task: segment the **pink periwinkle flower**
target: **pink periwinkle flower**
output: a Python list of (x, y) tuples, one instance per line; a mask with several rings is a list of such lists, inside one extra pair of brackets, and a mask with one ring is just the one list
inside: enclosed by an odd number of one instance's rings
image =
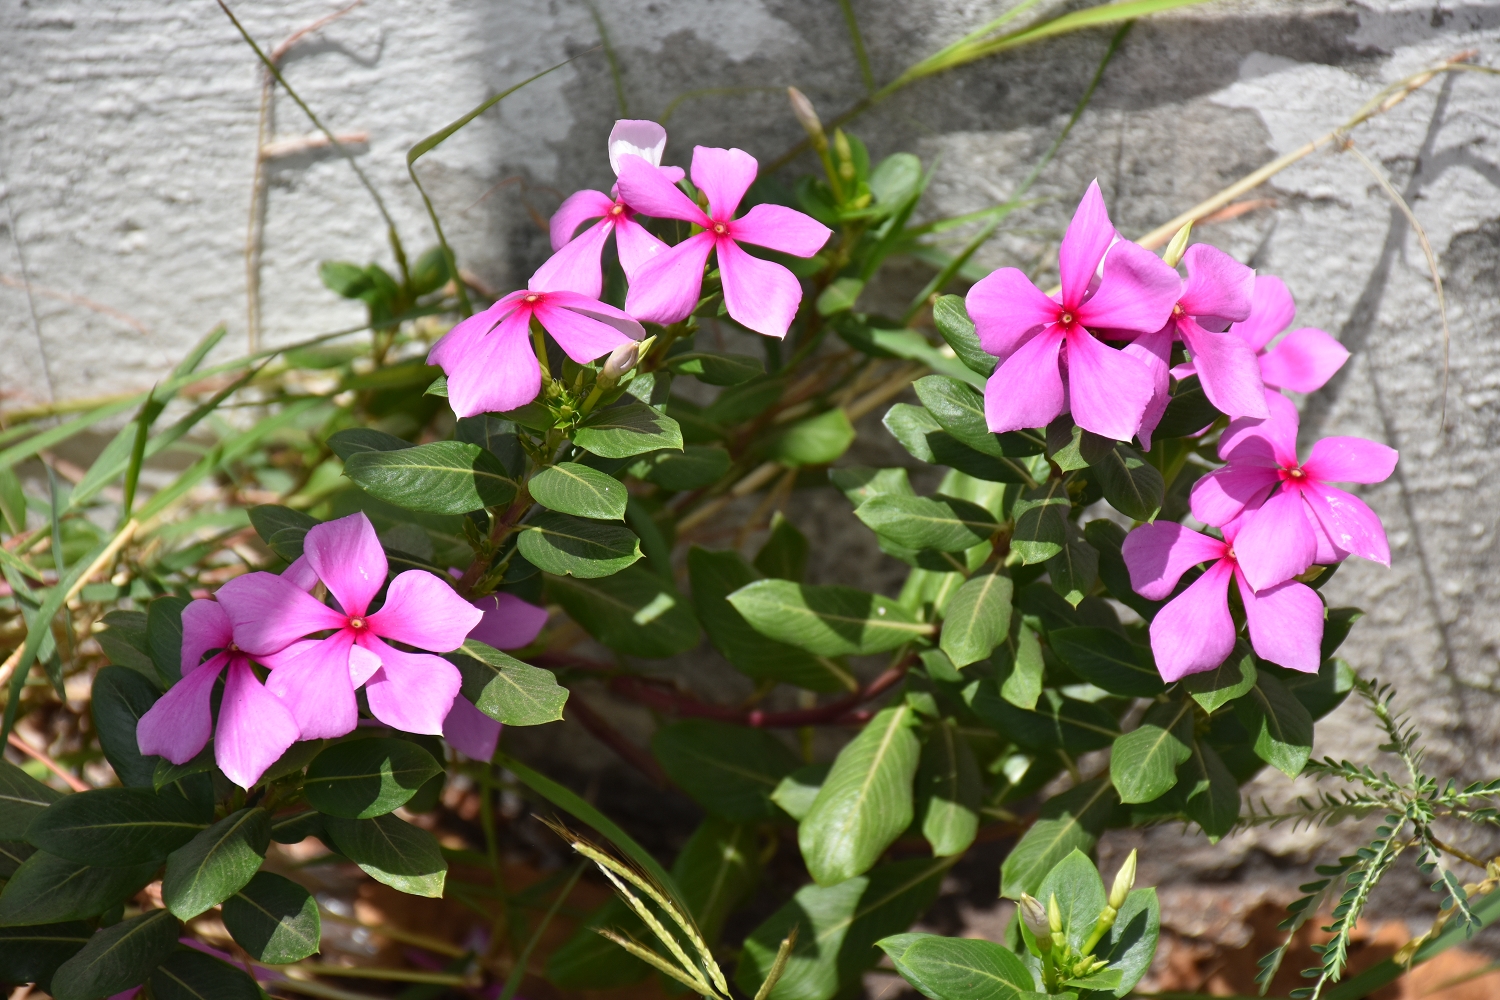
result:
[(697, 146), (694, 150), (690, 173), (694, 184), (708, 197), (707, 213), (640, 156), (620, 157), (618, 185), (620, 195), (631, 208), (646, 215), (683, 220), (702, 227), (702, 231), (650, 259), (633, 274), (625, 306), (627, 313), (642, 320), (668, 324), (685, 319), (697, 306), (709, 253), (716, 253), (728, 316), (747, 328), (771, 337), (784, 338), (803, 295), (799, 280), (784, 266), (749, 255), (739, 244), (746, 243), (805, 258), (817, 254), (832, 231), (804, 213), (780, 205), (760, 204), (736, 220), (735, 213), (759, 170), (755, 158), (741, 150)]
[(1171, 595), (1182, 575), (1195, 564), (1210, 563), (1202, 575), (1157, 612), (1150, 626), (1151, 645), (1159, 673), (1169, 684), (1187, 675), (1214, 669), (1232, 653), (1237, 632), (1228, 605), (1228, 583), (1233, 576), (1242, 598), (1251, 645), (1261, 658), (1301, 672), (1314, 673), (1319, 669), (1325, 607), (1313, 589), (1291, 580), (1257, 591), (1243, 572), (1244, 535), (1233, 522), (1223, 528), (1224, 540), (1216, 539), (1174, 522), (1160, 521), (1135, 528), (1127, 537), (1122, 550), (1134, 590), (1150, 600), (1162, 600)]
[(1296, 311), (1294, 300), (1283, 282), (1274, 276), (1258, 276), (1255, 281), (1251, 312), (1248, 318), (1233, 325), (1230, 331), (1243, 339), (1256, 353), (1262, 379), (1267, 387), (1309, 394), (1321, 388), (1340, 369), (1350, 356), (1350, 352), (1328, 333), (1320, 329), (1304, 327), (1293, 330), (1271, 347), (1270, 341), (1290, 326)]
[(1265, 420), (1233, 420), (1220, 439), (1219, 456), (1229, 464), (1199, 479), (1190, 495), (1193, 515), (1206, 524), (1223, 525), (1237, 518), (1242, 521), (1239, 537), (1245, 551), (1239, 560), (1250, 583), (1260, 590), (1297, 575), (1315, 563), (1333, 564), (1352, 554), (1389, 566), (1391, 555), (1381, 521), (1362, 500), (1329, 484), (1334, 482), (1379, 483), (1391, 475), (1399, 454), (1386, 445), (1355, 437), (1329, 437), (1316, 442), (1305, 462), (1299, 461), (1296, 448), (1299, 418), (1295, 407), (1283, 396), (1267, 393), (1270, 416)]
[[(223, 606), (211, 600), (194, 600), (182, 610), (181, 679), (138, 720), (137, 741), (141, 754), (162, 756), (174, 764), (186, 764), (206, 746), (213, 728), (211, 698), (215, 682), (228, 667), (219, 714), (214, 751), (216, 763), (228, 778), (247, 790), (299, 738), (299, 727), (290, 710), (260, 683), (245, 652), (233, 643), (231, 621)], [(204, 653), (219, 650), (201, 664)]]
[[(238, 577), (221, 587), (218, 596), (232, 623), (235, 645), (272, 668), (266, 687), (292, 711), (302, 739), (339, 737), (353, 730), (359, 718), (354, 689), (365, 685), (370, 710), (378, 720), (403, 731), (438, 735), (461, 685), (459, 670), (438, 656), (404, 651), (389, 645), (386, 639), (439, 653), (455, 650), (483, 615), (445, 582), (422, 570), (408, 570), (396, 576), (379, 611), (370, 612), (370, 604), (385, 582), (388, 562), (368, 518), (361, 512), (315, 526), (308, 532), (303, 546), (307, 564), (336, 600), (338, 608), (323, 605), (284, 576), (261, 572)], [(326, 638), (309, 639), (305, 636), (332, 629)]]
[[(601, 253), (611, 233), (615, 236), (620, 262), (627, 278), (632, 278), (642, 264), (668, 247), (634, 219), (635, 211), (616, 190), (611, 194), (585, 189), (576, 192), (565, 200), (550, 220), (550, 236), (554, 254), (536, 274), (543, 280), (557, 277), (567, 286), (597, 299), (602, 289)], [(618, 177), (623, 158), (632, 156), (644, 159), (671, 184), (685, 176), (681, 168), (659, 166), (668, 136), (662, 126), (649, 120), (617, 120), (608, 141), (609, 163)], [(575, 237), (580, 225), (594, 218), (600, 221)]]
[[(500, 650), (518, 649), (533, 642), (549, 618), (546, 610), (509, 594), (495, 593), (470, 602), (483, 614), (482, 620), (470, 630), (467, 636)], [(474, 760), (488, 761), (493, 757), (501, 730), (501, 723), (480, 711), (461, 694), (456, 697), (443, 725), (443, 737), (457, 750)]]
[(1122, 442), (1134, 437), (1153, 392), (1152, 373), (1141, 360), (1104, 345), (1089, 332), (1091, 328), (1144, 334), (1162, 329), (1179, 297), (1181, 282), (1177, 272), (1147, 250), (1116, 236), (1096, 181), (1090, 185), (1072, 219), (1059, 250), (1060, 298), (1047, 297), (1017, 268), (1001, 268), (974, 285), (965, 299), (982, 347), (1002, 360), (985, 387), (985, 410), (989, 429), (998, 432), (1043, 426), (1068, 409), (1079, 427)]
[(645, 334), (641, 325), (625, 313), (566, 283), (579, 280), (575, 273), (544, 275), (546, 264), (529, 281), (528, 288), (507, 294), (486, 310), (458, 323), (431, 348), (427, 363), (442, 367), (448, 378), (449, 403), (459, 417), (512, 410), (535, 399), (541, 387), (540, 367), (530, 338), (530, 323), (534, 317), (576, 363), (586, 364)]

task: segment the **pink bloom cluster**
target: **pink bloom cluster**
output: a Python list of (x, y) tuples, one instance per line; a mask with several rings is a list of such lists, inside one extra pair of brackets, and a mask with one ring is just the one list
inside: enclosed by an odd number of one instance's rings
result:
[[(359, 724), (355, 690), (363, 686), (371, 714), (382, 723), (406, 732), (443, 735), (460, 751), (483, 760), (493, 755), (500, 725), (458, 695), (461, 679), (455, 666), (429, 652), (411, 652), (390, 643), (438, 652), (454, 651), (470, 636), (511, 649), (530, 643), (545, 622), (545, 612), (505, 594), (468, 602), (436, 575), (412, 569), (395, 576), (378, 611), (370, 606), (386, 583), (389, 564), (368, 517), (358, 513), (313, 527), (306, 535), (303, 555), (280, 576), (260, 571), (233, 579), (218, 590), (217, 600), (195, 600), (184, 609), (181, 678), (140, 720), (136, 738), (141, 752), (182, 764), (196, 756), (214, 735), (216, 764), (236, 784), (249, 789), (294, 741), (344, 736)], [(217, 678), (228, 668), (215, 731), (211, 700)], [(321, 585), (333, 599), (332, 607), (311, 595)], [(270, 669), (263, 685), (252, 662)]]
[[(534, 399), (540, 390), (540, 369), (530, 336), (533, 323), (548, 332), (572, 360), (583, 365), (644, 334), (641, 322), (671, 324), (686, 319), (698, 304), (710, 254), (716, 257), (725, 306), (730, 318), (749, 329), (778, 339), (786, 335), (803, 295), (799, 281), (785, 266), (747, 254), (742, 243), (803, 257), (816, 255), (832, 232), (802, 212), (775, 205), (758, 205), (737, 219), (738, 208), (758, 172), (757, 160), (741, 150), (695, 146), (690, 172), (694, 185), (708, 203), (705, 211), (676, 185), (685, 176), (680, 168), (660, 165), (666, 142), (666, 131), (653, 121), (617, 121), (608, 143), (609, 161), (617, 176), (615, 191), (582, 190), (567, 198), (550, 222), (553, 256), (532, 275), (525, 289), (509, 293), (488, 309), (459, 323), (432, 348), (428, 361), (446, 372), (450, 404), (459, 417), (514, 409)], [(603, 303), (601, 254), (612, 233), (629, 286), (624, 311)], [(639, 215), (690, 222), (695, 232), (676, 246), (667, 246), (637, 221)], [(577, 235), (579, 225), (599, 220)]]

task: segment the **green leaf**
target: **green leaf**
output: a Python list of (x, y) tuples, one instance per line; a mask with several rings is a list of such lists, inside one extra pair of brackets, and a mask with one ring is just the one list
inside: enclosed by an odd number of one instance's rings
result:
[(670, 778), (707, 811), (731, 823), (749, 823), (777, 818), (778, 812), (770, 797), (784, 777), (799, 767), (798, 758), (786, 745), (765, 730), (698, 719), (688, 719), (659, 728), (651, 740), (652, 751)]
[(318, 267), (319, 278), (328, 289), (344, 298), (358, 298), (372, 288), (372, 279), (364, 268), (349, 262), (339, 261), (322, 261)]
[(175, 765), (165, 758), (157, 757), (151, 786), (153, 790), (159, 792), (165, 787), (191, 775), (212, 771), (216, 766), (214, 740), (211, 738), (201, 751), (188, 761), (180, 765)]
[(20, 768), (0, 759), (0, 840), (24, 840), (31, 823), (53, 803), (64, 797), (62, 793), (37, 781)]
[(789, 467), (829, 464), (844, 454), (855, 439), (856, 432), (845, 410), (834, 409), (793, 424), (772, 441), (767, 456)]
[(558, 576), (570, 575), (579, 579), (595, 579), (614, 575), (642, 558), (639, 538), (626, 527), (585, 520), (567, 514), (543, 511), (527, 522), (516, 543), (522, 556), (542, 570)]
[(23, 862), (37, 851), (33, 846), (23, 841), (8, 841), (0, 841), (0, 878), (7, 879), (13, 876)]
[(1162, 508), (1165, 496), (1165, 484), (1161, 473), (1128, 444), (1116, 444), (1106, 455), (1093, 463), (1092, 467), (1103, 490), (1105, 499), (1117, 510), (1129, 517), (1139, 521), (1152, 521)]
[(180, 919), (188, 920), (222, 902), (245, 885), (261, 867), (270, 837), (270, 816), (263, 808), (246, 808), (231, 814), (213, 825), (169, 856), (162, 885), (162, 895), (167, 908)]
[(1248, 643), (1241, 639), (1236, 641), (1235, 648), (1227, 659), (1211, 671), (1187, 675), (1180, 680), (1184, 687), (1205, 712), (1212, 713), (1224, 705), (1248, 693), (1255, 685), (1257, 678), (1256, 658)]
[(121, 866), (164, 861), (169, 853), (191, 840), (209, 824), (200, 820), (199, 810), (176, 793), (157, 794), (142, 788), (103, 788), (77, 793), (61, 798), (33, 821), (27, 832), (28, 841), (53, 854), (82, 864), (97, 863)]
[(710, 947), (717, 943), (725, 920), (756, 886), (760, 875), (760, 848), (754, 825), (736, 824), (710, 816), (704, 820), (684, 846), (673, 866), (674, 875), (683, 889), (683, 900)]
[(223, 903), (222, 915), (224, 924), (236, 942), (258, 961), (276, 965), (299, 961), (320, 950), (321, 922), (317, 903), (305, 888), (279, 875), (264, 871), (258, 873), (243, 887)]
[(859, 466), (847, 466), (828, 470), (830, 480), (856, 507), (872, 497), (891, 493), (908, 496), (915, 495), (910, 485), (907, 470), (903, 468), (876, 469)]
[(820, 656), (861, 655), (886, 651), (932, 633), (934, 626), (917, 621), (906, 607), (881, 596), (842, 586), (812, 586), (780, 580), (762, 580), (749, 584), (729, 595), (729, 601), (758, 633)]
[(1190, 757), (1192, 713), (1190, 703), (1154, 704), (1138, 728), (1117, 738), (1113, 744), (1110, 760), (1110, 776), (1124, 804), (1152, 802), (1177, 784), (1176, 768)]
[(985, 352), (978, 339), (974, 325), (967, 312), (964, 300), (960, 295), (942, 295), (933, 305), (933, 320), (939, 333), (964, 365), (980, 375), (988, 378), (998, 364), (998, 358)]
[(1114, 694), (1136, 697), (1154, 697), (1165, 690), (1165, 685), (1156, 669), (1149, 649), (1135, 644), (1113, 630), (1099, 627), (1072, 627), (1052, 630), (1049, 634), (1049, 644), (1056, 655), (1075, 673), (1086, 681)]
[(322, 840), (324, 833), (320, 815), (314, 810), (308, 809), (276, 817), (271, 826), (271, 839), (276, 842), (290, 844), (299, 843), (310, 836), (317, 836)]
[(1075, 754), (1108, 746), (1120, 735), (1117, 720), (1097, 705), (1062, 696), (1049, 689), (1033, 710), (1026, 710), (998, 697), (993, 684), (975, 680), (963, 691), (971, 708), (986, 722), (1003, 732), (1011, 739), (1025, 747), (1041, 750), (1062, 749)]
[(810, 875), (821, 885), (832, 885), (862, 874), (870, 868), (895, 838), (913, 822), (913, 781), (920, 757), (920, 742), (912, 729), (916, 715), (909, 706), (902, 705), (882, 710), (868, 722), (860, 734), (840, 751), (812, 806), (799, 825), (798, 842)]
[(494, 455), (475, 444), (456, 441), (442, 441), (393, 451), (355, 453), (344, 463), (344, 474), (370, 495), (404, 509), (418, 512), (454, 515), (507, 504), (516, 496), (517, 485)]
[[(943, 375), (931, 375), (916, 381), (914, 388), (924, 407), (945, 433), (964, 446), (986, 456), (1012, 460), (1005, 463), (1012, 471), (1012, 478), (1005, 481), (1025, 482), (1029, 477), (1025, 463), (1013, 460), (1041, 453), (1045, 442), (1033, 432), (1013, 432), (997, 434), (989, 430), (982, 392), (963, 382)], [(928, 441), (930, 448), (935, 442), (929, 435)]]
[(831, 763), (803, 765), (782, 779), (771, 796), (772, 801), (795, 820), (801, 821), (810, 810), (831, 768)]
[(1121, 552), (1126, 533), (1122, 526), (1103, 518), (1088, 522), (1084, 528), (1085, 537), (1099, 554), (1099, 577), (1112, 597), (1129, 607), (1149, 623), (1165, 602), (1150, 601), (1136, 593), (1130, 583), (1129, 574)]
[(408, 894), (437, 898), (443, 895), (447, 866), (437, 840), (428, 832), (404, 822), (395, 816), (388, 814), (369, 819), (353, 819), (325, 815), (322, 820), (335, 848), (377, 881)]
[(733, 459), (723, 447), (693, 444), (685, 446), (681, 452), (663, 450), (646, 455), (631, 467), (631, 474), (653, 483), (668, 491), (680, 491), (698, 489), (715, 483), (729, 471)]
[(882, 422), (885, 427), (910, 454), (922, 461), (932, 463), (936, 461), (933, 451), (928, 442), (929, 435), (942, 432), (942, 428), (932, 414), (922, 407), (898, 402), (888, 410)]
[(0, 926), (31, 925), (89, 918), (123, 902), (152, 880), (160, 865), (159, 861), (124, 867), (97, 867), (68, 860), (39, 849), (22, 863), (0, 894)]
[(762, 413), (773, 403), (780, 398), (785, 388), (785, 383), (773, 374), (753, 379), (740, 385), (731, 387), (720, 393), (713, 403), (701, 409), (701, 418), (708, 423), (726, 427), (738, 424)]
[(342, 460), (346, 461), (356, 454), (367, 452), (388, 452), (404, 450), (413, 447), (413, 443), (402, 438), (368, 427), (354, 427), (341, 430), (328, 437), (327, 446)]
[(998, 563), (994, 571), (971, 579), (959, 587), (947, 604), (940, 639), (940, 647), (949, 657), (955, 667), (962, 667), (986, 658), (1008, 636), (1011, 620), (1013, 585), (1009, 577), (1000, 575)]
[(509, 474), (518, 480), (523, 477), (527, 466), (527, 455), (518, 438), (518, 424), (487, 413), (457, 420), (455, 431), (455, 440), (475, 444), (495, 455)]
[(628, 934), (640, 939), (650, 933), (645, 925), (618, 895), (611, 895), (573, 934), (568, 940), (548, 956), (545, 967), (546, 979), (569, 996), (571, 991), (616, 989), (638, 983), (652, 973), (650, 967), (598, 933), (596, 929), (609, 929)]
[(1317, 674), (1305, 674), (1288, 671), (1279, 677), (1287, 688), (1305, 707), (1313, 719), (1321, 719), (1341, 704), (1353, 688), (1354, 674), (1348, 663), (1340, 658), (1325, 660)]
[(0, 983), (37, 983), (45, 990), (56, 970), (86, 944), (94, 933), (89, 924), (79, 921), (30, 926), (0, 927)]
[(842, 666), (826, 657), (815, 656), (796, 647), (762, 636), (727, 599), (728, 595), (757, 580), (759, 576), (736, 551), (713, 552), (695, 546), (690, 549), (687, 560), (694, 605), (697, 615), (715, 648), (738, 669), (752, 678), (776, 680), (817, 691), (852, 690), (856, 685), (854, 678)]
[(769, 536), (755, 557), (754, 566), (765, 576), (798, 582), (802, 581), (805, 575), (809, 551), (808, 541), (799, 529), (778, 510), (772, 518)]
[(581, 517), (609, 520), (620, 520), (624, 518), (627, 495), (624, 485), (618, 480), (597, 470), (571, 462), (563, 462), (539, 471), (529, 482), (530, 494), (537, 502), (554, 511)]
[(337, 743), (322, 751), (309, 765), (303, 789), (309, 804), (324, 814), (347, 818), (368, 819), (389, 813), (409, 801), (420, 787), (443, 770), (427, 751), (409, 740), (389, 738), (370, 738)]
[(1186, 437), (1204, 429), (1220, 416), (1219, 412), (1207, 398), (1197, 376), (1193, 375), (1177, 383), (1175, 390), (1153, 434), (1154, 441), (1174, 437)]
[(1071, 501), (1062, 480), (1054, 479), (1034, 489), (1025, 490), (1012, 508), (1015, 525), (1010, 550), (1020, 556), (1023, 566), (1047, 561), (1060, 553), (1067, 538), (1068, 515), (1071, 508)]
[(1073, 948), (1080, 950), (1095, 926), (1098, 917), (1107, 903), (1107, 893), (1099, 872), (1086, 853), (1075, 848), (1058, 861), (1043, 879), (1033, 895), (1050, 908), (1052, 898), (1056, 898), (1064, 935)]
[(1035, 895), (1043, 880), (1056, 864), (1074, 850), (1089, 852), (1118, 806), (1118, 797), (1107, 777), (1099, 777), (1043, 802), (1040, 817), (1022, 837), (1006, 858), (1001, 871), (1001, 897), (1018, 900), (1023, 892)]
[(903, 547), (916, 550), (928, 549), (943, 552), (961, 552), (989, 539), (999, 526), (986, 508), (970, 502), (940, 495), (931, 498), (885, 495), (871, 498), (856, 508), (855, 515), (877, 533)]
[(1292, 778), (1300, 774), (1311, 754), (1314, 732), (1313, 720), (1307, 710), (1284, 685), (1267, 671), (1259, 671), (1254, 685), (1245, 697), (1234, 703), (1235, 712), (1250, 733), (1255, 735), (1254, 750), (1259, 757)]
[(147, 636), (152, 658), (162, 682), (169, 687), (181, 677), (182, 612), (190, 602), (187, 598), (172, 596), (163, 596), (152, 601), (147, 612)]
[(1195, 740), (1191, 744), (1191, 756), (1179, 770), (1178, 779), (1185, 791), (1184, 815), (1198, 823), (1211, 842), (1216, 842), (1232, 830), (1239, 817), (1240, 799), (1238, 784), (1215, 750), (1205, 743)]
[(865, 281), (855, 277), (842, 277), (829, 284), (818, 297), (816, 301), (816, 308), (819, 315), (826, 316), (851, 310), (865, 286)]
[(1130, 891), (1113, 924), (1095, 948), (1094, 954), (1110, 963), (1109, 969), (1121, 974), (1121, 982), (1111, 990), (1117, 998), (1125, 998), (1150, 968), (1157, 951), (1160, 923), (1159, 902), (1154, 888), (1143, 888)]
[(159, 680), (150, 653), (147, 635), (147, 617), (144, 612), (115, 610), (105, 614), (103, 622), (106, 627), (94, 636), (111, 663), (128, 668), (148, 679), (154, 686)]
[(301, 556), (306, 532), (319, 523), (316, 519), (300, 511), (277, 505), (266, 504), (251, 507), (248, 512), (251, 523), (260, 537), (278, 556), (290, 562)]
[(690, 375), (707, 384), (721, 386), (736, 385), (765, 374), (764, 363), (752, 356), (735, 354), (687, 353), (669, 357), (667, 367), (674, 375)]
[(151, 971), (177, 947), (181, 926), (178, 920), (165, 910), (154, 910), (123, 921), (96, 933), (80, 951), (61, 965), (53, 976), (51, 991), (56, 1000), (94, 1000), (121, 992), (144, 981)]
[(1065, 529), (1065, 538), (1061, 551), (1046, 561), (1046, 566), (1052, 586), (1071, 606), (1076, 607), (1089, 594), (1097, 580), (1099, 559), (1097, 551), (1090, 546), (1072, 522), (1067, 522)]
[(916, 859), (880, 866), (869, 873), (831, 886), (805, 885), (746, 939), (735, 981), (746, 996), (753, 996), (770, 970), (780, 943), (793, 926), (798, 927), (798, 938), (782, 975), (767, 1000), (827, 1000), (857, 984), (863, 972), (878, 959), (875, 942), (906, 929), (930, 906), (952, 861), (944, 859)]
[(1000, 695), (1009, 704), (1028, 711), (1035, 709), (1044, 686), (1045, 660), (1037, 634), (1027, 625), (1023, 624), (1019, 627), (1015, 643), (1008, 642), (994, 658), (1000, 683)]
[(580, 580), (563, 577), (550, 577), (547, 582), (548, 592), (576, 622), (602, 643), (621, 653), (646, 658), (666, 658), (691, 649), (699, 642), (699, 628), (688, 601), (657, 575), (639, 567), (630, 567), (612, 576), (600, 579)]
[(662, 449), (683, 450), (682, 432), (676, 421), (646, 404), (637, 402), (597, 411), (584, 421), (574, 435), (573, 440), (578, 447), (602, 458), (627, 458)]
[(265, 995), (256, 982), (243, 970), (194, 949), (182, 948), (174, 952), (151, 973), (149, 982), (153, 1000), (264, 1000)]
[(1034, 979), (1019, 957), (1001, 945), (985, 940), (949, 938), (936, 935), (921, 935), (904, 950), (900, 957), (901, 974), (926, 995), (941, 1000), (1018, 1000), (1034, 990)]
[(1070, 415), (1063, 415), (1052, 421), (1046, 428), (1046, 455), (1063, 473), (1083, 469), (1103, 459), (1115, 443), (1102, 436), (1085, 430), (1075, 425)]
[(447, 656), (458, 667), (463, 677), (462, 695), (474, 704), (476, 708), (505, 725), (516, 726), (538, 725), (560, 720), (570, 691), (558, 684), (552, 671), (525, 663), (471, 638), (459, 650)]
[(950, 718), (936, 724), (923, 747), (915, 785), (917, 799), (916, 812), (921, 821), (921, 830), (936, 857), (961, 855), (973, 842), (977, 833), (983, 787), (977, 763), (969, 745), (957, 731), (957, 727)]

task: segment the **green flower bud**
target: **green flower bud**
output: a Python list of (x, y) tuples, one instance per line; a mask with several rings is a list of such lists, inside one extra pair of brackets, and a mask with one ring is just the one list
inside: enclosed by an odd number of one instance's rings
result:
[(1116, 875), (1109, 897), (1109, 906), (1117, 911), (1123, 907), (1127, 896), (1134, 884), (1137, 873), (1137, 851), (1133, 849)]
[(1039, 948), (1044, 951), (1049, 950), (1051, 945), (1050, 930), (1047, 910), (1037, 899), (1023, 892), (1019, 904), (1020, 915), (1035, 939)]

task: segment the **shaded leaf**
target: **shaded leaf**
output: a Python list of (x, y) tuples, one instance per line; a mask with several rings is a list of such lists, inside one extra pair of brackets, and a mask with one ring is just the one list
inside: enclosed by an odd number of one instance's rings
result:
[(621, 653), (648, 658), (664, 658), (689, 650), (699, 642), (699, 628), (688, 601), (656, 575), (642, 568), (633, 566), (603, 579), (579, 580), (563, 577), (550, 577), (547, 582), (548, 592), (576, 622), (602, 643)]
[(682, 451), (662, 450), (646, 455), (631, 467), (631, 474), (656, 484), (666, 490), (675, 491), (698, 489), (712, 484), (728, 473), (733, 461), (727, 450), (717, 446), (689, 444)]
[(690, 375), (707, 384), (721, 386), (736, 385), (765, 374), (764, 364), (755, 357), (737, 354), (688, 353), (671, 356), (668, 360), (668, 369), (675, 375)]
[(321, 921), (317, 903), (305, 888), (279, 875), (264, 871), (258, 873), (244, 886), (224, 902), (222, 913), (224, 924), (236, 942), (258, 961), (270, 964), (286, 964), (304, 959), (320, 949)]
[(124, 867), (97, 867), (68, 860), (39, 849), (22, 863), (0, 894), (0, 926), (32, 925), (89, 918), (123, 902), (152, 880), (160, 865), (159, 861)]
[(1017, 843), (1001, 867), (1001, 896), (1017, 900), (1022, 893), (1036, 893), (1047, 873), (1073, 850), (1090, 851), (1118, 805), (1118, 798), (1107, 777), (1099, 777), (1043, 802), (1039, 818)]
[(162, 860), (207, 827), (198, 808), (177, 794), (157, 794), (140, 788), (106, 788), (71, 794), (60, 799), (34, 820), (27, 831), (27, 840), (50, 853), (82, 864), (99, 863), (122, 866)]
[(1248, 643), (1239, 638), (1229, 657), (1221, 664), (1212, 670), (1183, 677), (1181, 683), (1203, 710), (1210, 713), (1249, 692), (1256, 682), (1257, 675), (1256, 658)]
[(1287, 689), (1282, 683), (1266, 671), (1259, 671), (1254, 685), (1246, 696), (1234, 702), (1235, 713), (1255, 738), (1254, 749), (1258, 756), (1290, 777), (1299, 775), (1310, 756), (1313, 742), (1313, 721), (1307, 710)]
[(1127, 696), (1153, 697), (1165, 690), (1165, 685), (1156, 669), (1149, 649), (1135, 644), (1111, 629), (1095, 627), (1072, 627), (1052, 630), (1048, 637), (1052, 650), (1072, 671), (1085, 680), (1111, 693)]
[(53, 803), (64, 797), (62, 793), (34, 779), (19, 767), (0, 759), (0, 840), (23, 840), (31, 823)]
[(1215, 842), (1232, 830), (1239, 817), (1240, 799), (1238, 783), (1213, 748), (1195, 739), (1191, 744), (1191, 755), (1179, 770), (1178, 776), (1184, 791), (1183, 814), (1198, 823), (1211, 842)]
[(1165, 484), (1161, 473), (1129, 445), (1117, 444), (1106, 454), (1091, 464), (1106, 499), (1116, 510), (1137, 521), (1150, 521), (1158, 514), (1165, 500)]
[(80, 921), (28, 926), (0, 927), (0, 982), (17, 984), (24, 983), (38, 983), (45, 990), (57, 968), (74, 955), (88, 942), (94, 932), (89, 925)]
[(805, 575), (809, 549), (808, 541), (799, 529), (778, 510), (773, 516), (769, 535), (754, 559), (754, 567), (765, 576), (798, 582), (802, 581)]
[(1012, 551), (1019, 555), (1024, 566), (1044, 562), (1060, 552), (1067, 538), (1067, 515), (1072, 507), (1063, 480), (1054, 479), (1036, 488), (1025, 490), (1012, 508), (1015, 524), (1011, 545)]
[(366, 819), (390, 813), (410, 800), (420, 787), (443, 770), (427, 751), (409, 740), (390, 738), (369, 738), (337, 743), (320, 752), (308, 767), (303, 789), (309, 804), (322, 813), (340, 817)]
[(81, 950), (58, 968), (52, 979), (51, 991), (56, 1000), (93, 1000), (121, 992), (142, 982), (161, 961), (177, 948), (181, 926), (178, 920), (165, 910), (155, 910), (122, 921), (95, 934)]
[(942, 857), (962, 854), (973, 842), (977, 833), (983, 784), (973, 752), (950, 718), (936, 724), (923, 747), (915, 785), (917, 800), (916, 810), (923, 836), (931, 846), (934, 856)]
[(626, 527), (581, 519), (567, 514), (545, 511), (528, 521), (516, 542), (522, 556), (542, 570), (558, 576), (570, 575), (579, 579), (595, 579), (615, 574), (643, 557), (639, 538)]
[(689, 719), (661, 727), (651, 739), (652, 751), (670, 778), (709, 812), (732, 823), (747, 823), (777, 818), (777, 810), (770, 797), (784, 778), (798, 767), (799, 760), (785, 744), (764, 730), (701, 719)]
[(162, 897), (168, 909), (181, 919), (188, 920), (222, 902), (245, 885), (261, 867), (270, 838), (270, 816), (263, 808), (247, 808), (233, 813), (213, 825), (169, 856), (162, 884)]
[(388, 814), (369, 819), (351, 819), (324, 815), (323, 822), (337, 849), (377, 881), (408, 894), (437, 898), (442, 896), (447, 869), (437, 840), (428, 832)]
[(195, 949), (182, 948), (174, 952), (150, 974), (150, 987), (153, 1000), (263, 1000), (265, 995), (255, 981), (243, 970)]

